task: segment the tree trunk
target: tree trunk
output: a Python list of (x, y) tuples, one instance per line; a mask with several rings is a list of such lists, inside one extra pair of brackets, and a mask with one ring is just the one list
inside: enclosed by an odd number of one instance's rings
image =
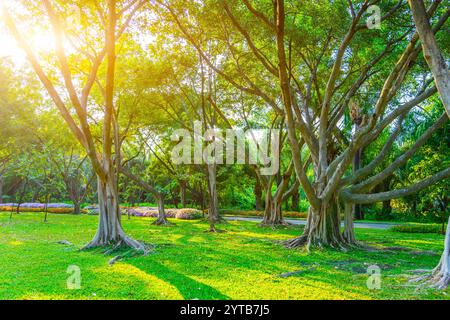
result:
[(180, 181), (180, 192), (182, 208), (186, 208), (187, 204), (186, 193), (187, 186), (185, 181)]
[(340, 219), (337, 204), (335, 200), (326, 203), (322, 203), (320, 210), (316, 212), (314, 209), (310, 208), (308, 215), (308, 222), (302, 235), (299, 237), (286, 241), (284, 245), (288, 248), (294, 248), (304, 246), (308, 249), (311, 247), (323, 247), (328, 246), (341, 249), (346, 246), (346, 242), (340, 232)]
[(345, 203), (344, 206), (344, 229), (343, 234), (342, 236), (346, 243), (349, 244), (356, 244), (356, 239), (354, 231), (354, 227), (353, 218), (354, 217), (353, 212), (352, 212), (355, 205), (354, 205), (350, 203)]
[(418, 34), (420, 38), (423, 50), (424, 57), (433, 75), (436, 86), (448, 116), (450, 118), (450, 73), (437, 42), (429, 20), (423, 0), (409, 0), (409, 2)]
[(75, 201), (73, 202), (74, 204), (74, 209), (73, 213), (79, 215), (77, 214), (81, 214), (81, 202), (79, 201)]
[(45, 198), (45, 204), (44, 208), (45, 208), (44, 210), (45, 214), (44, 218), (44, 222), (47, 222), (48, 214), (48, 204), (50, 200), (50, 196), (48, 195), (46, 195)]
[(277, 192), (275, 196), (272, 196), (271, 191), (266, 191), (266, 197), (264, 215), (261, 225), (268, 226), (272, 226), (287, 225), (282, 215), (282, 193)]
[(291, 201), (291, 210), (294, 211), (298, 211), (299, 209), (299, 204), (300, 196), (297, 187), (297, 190), (292, 194)]
[(432, 275), (431, 280), (432, 285), (440, 289), (446, 289), (450, 284), (450, 217), (449, 217), (445, 239), (444, 246), (444, 250), (439, 263), (437, 267), (433, 271)]
[[(23, 199), (25, 195), (28, 184), (28, 178), (26, 178), (21, 192), (19, 196), (19, 200), (17, 204), (16, 213), (17, 214), (21, 213), (20, 212), (20, 207), (23, 201)], [(12, 213), (10, 217), (11, 219), (12, 217)]]
[(102, 181), (98, 176), (97, 182), (99, 213), (99, 222), (97, 232), (92, 241), (86, 245), (83, 249), (87, 249), (92, 248), (112, 245), (113, 249), (122, 246), (127, 246), (138, 250), (147, 253), (148, 251), (143, 244), (127, 236), (123, 230), (121, 223), (121, 216), (119, 206), (119, 199), (116, 178), (108, 174), (106, 181)]
[(259, 211), (263, 210), (262, 197), (262, 189), (261, 184), (258, 177), (257, 177), (255, 181), (254, 189), (255, 201), (255, 210)]
[[(353, 173), (360, 169), (361, 164), (361, 160), (362, 150), (360, 149), (359, 148), (355, 154), (353, 161)], [(364, 214), (361, 209), (361, 205), (359, 204), (354, 204), (352, 207), (353, 213), (353, 217), (357, 220), (363, 220), (364, 218)], [(359, 127), (358, 123), (356, 124), (356, 131)]]
[(163, 195), (159, 195), (157, 198), (158, 204), (158, 218), (151, 224), (156, 225), (168, 225), (171, 223), (167, 220), (164, 208), (164, 197)]
[(216, 178), (216, 163), (207, 165), (209, 197), (208, 220), (210, 227), (210, 232), (216, 232), (215, 225), (216, 223), (220, 222), (220, 217), (218, 207), (217, 183)]

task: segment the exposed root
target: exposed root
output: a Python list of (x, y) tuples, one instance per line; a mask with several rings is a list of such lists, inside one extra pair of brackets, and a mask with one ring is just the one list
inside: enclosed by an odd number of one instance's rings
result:
[(213, 233), (225, 233), (226, 231), (224, 230), (216, 229), (214, 224), (210, 224), (210, 226), (209, 230), (204, 231), (206, 232)]
[(109, 260), (108, 264), (111, 266), (118, 261), (122, 259), (122, 256), (118, 255), (119, 256), (116, 256), (113, 258)]
[(354, 249), (359, 249), (364, 248), (364, 244), (360, 242), (355, 239), (354, 239), (351, 241), (348, 240), (344, 238), (345, 245), (347, 248)]
[(73, 245), (72, 243), (67, 240), (61, 240), (56, 242), (59, 244), (66, 245)]
[(431, 273), (432, 271), (433, 270), (425, 269), (415, 269), (413, 270), (412, 270), (407, 271), (414, 274), (418, 274)]
[(419, 283), (423, 283), (423, 285), (427, 285), (431, 288), (439, 289), (440, 290), (444, 290), (448, 287), (450, 286), (450, 274), (444, 274), (441, 272), (435, 271), (432, 273), (427, 273), (427, 274), (411, 278), (408, 282)]
[(259, 225), (259, 226), (264, 227), (269, 227), (273, 229), (275, 229), (278, 227), (284, 227), (294, 225), (291, 223), (287, 222), (283, 219), (284, 220), (272, 222), (270, 221), (262, 221)]
[(450, 286), (450, 272), (447, 271), (446, 264), (444, 267), (441, 261), (436, 268), (430, 271), (428, 270), (414, 270), (412, 271), (423, 275), (412, 277), (408, 282), (422, 283), (422, 286), (426, 286), (437, 289), (441, 290), (445, 290), (446, 288)]
[(104, 241), (96, 238), (82, 248), (80, 250), (85, 250), (104, 247), (113, 247), (105, 251), (105, 255), (111, 253), (121, 248), (129, 248), (134, 250), (145, 255), (146, 255), (151, 251), (150, 247), (143, 243), (133, 239), (127, 236), (122, 236), (119, 240), (115, 241)]
[(340, 241), (336, 240), (331, 242), (326, 243), (322, 241), (316, 240), (312, 240), (308, 234), (304, 234), (300, 236), (283, 242), (283, 244), (286, 248), (291, 249), (305, 247), (309, 252), (310, 248), (322, 248), (329, 247), (338, 250), (346, 252), (352, 249), (357, 249), (362, 246), (357, 242), (353, 243), (349, 243), (345, 241)]
[(306, 235), (302, 235), (302, 236), (291, 239), (288, 240), (283, 243), (286, 248), (291, 249), (302, 247), (305, 247), (308, 243), (308, 236)]
[(445, 289), (450, 285), (450, 274), (448, 274), (444, 275), (440, 273), (436, 275), (430, 280), (431, 284), (431, 287), (436, 288), (440, 290), (444, 290)]
[(163, 226), (167, 226), (174, 225), (174, 224), (170, 222), (165, 218), (159, 218), (153, 222), (152, 221), (152, 225)]

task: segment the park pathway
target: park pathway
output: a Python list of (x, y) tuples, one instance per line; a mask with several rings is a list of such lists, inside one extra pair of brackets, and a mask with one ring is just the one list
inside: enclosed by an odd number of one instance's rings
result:
[[(375, 229), (386, 230), (393, 226), (397, 225), (399, 224), (393, 223), (371, 222), (354, 222), (354, 226), (357, 228), (364, 228)], [(261, 222), (262, 220), (261, 218), (257, 217), (252, 217), (232, 216), (225, 216), (224, 218), (227, 220), (235, 221), (237, 220), (242, 221), (246, 221)], [(285, 219), (286, 222), (296, 225), (304, 225), (306, 224), (306, 220), (294, 219)]]

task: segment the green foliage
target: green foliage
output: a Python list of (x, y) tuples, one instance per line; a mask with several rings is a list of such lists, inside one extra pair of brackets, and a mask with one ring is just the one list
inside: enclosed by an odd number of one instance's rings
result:
[(406, 224), (402, 225), (394, 226), (389, 229), (396, 232), (405, 233), (430, 233), (445, 234), (445, 227), (444, 225), (434, 224)]

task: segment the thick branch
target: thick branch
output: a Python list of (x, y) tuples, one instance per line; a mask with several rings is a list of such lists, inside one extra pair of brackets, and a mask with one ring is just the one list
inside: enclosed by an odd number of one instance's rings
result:
[(347, 202), (363, 204), (366, 204), (404, 197), (409, 195), (414, 194), (442, 180), (450, 178), (450, 168), (447, 168), (430, 177), (412, 185), (407, 188), (378, 193), (372, 194), (353, 194), (347, 191), (343, 191), (341, 194), (343, 200)]

